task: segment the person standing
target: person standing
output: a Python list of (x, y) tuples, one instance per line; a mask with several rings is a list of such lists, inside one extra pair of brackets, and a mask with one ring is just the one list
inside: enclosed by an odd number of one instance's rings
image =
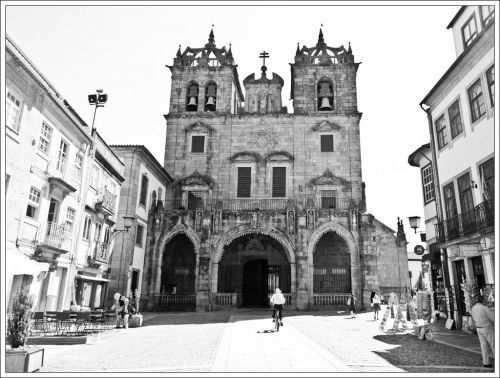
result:
[(472, 308), (471, 313), (472, 317), (475, 322), (478, 336), (480, 342), (483, 360), (483, 366), (488, 368), (493, 367), (489, 360), (488, 345), (489, 344), (495, 356), (494, 345), (495, 336), (494, 331), (494, 314), (484, 303), (484, 295), (478, 295), (478, 301)]
[(357, 300), (357, 298), (352, 294), (354, 293), (350, 292), (347, 304), (348, 304), (351, 317), (351, 318), (355, 318), (355, 312), (356, 310), (355, 303)]
[(374, 320), (378, 320), (378, 316), (380, 309), (381, 299), (377, 292), (375, 292), (372, 299), (374, 312)]

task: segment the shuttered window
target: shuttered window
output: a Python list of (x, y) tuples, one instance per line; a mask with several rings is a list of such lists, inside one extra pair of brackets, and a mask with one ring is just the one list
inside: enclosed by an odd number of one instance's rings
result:
[(335, 209), (336, 207), (336, 191), (332, 190), (328, 190), (324, 191), (321, 191), (321, 207), (324, 209)]
[(237, 193), (237, 197), (240, 198), (250, 198), (251, 190), (251, 167), (238, 167), (238, 174)]
[(194, 153), (203, 153), (204, 151), (204, 147), (205, 137), (203, 136), (192, 136), (192, 145), (191, 152)]
[(273, 167), (273, 171), (272, 192), (272, 197), (285, 197), (286, 195), (286, 167)]
[(333, 140), (333, 135), (321, 135), (321, 152), (332, 152), (334, 151)]

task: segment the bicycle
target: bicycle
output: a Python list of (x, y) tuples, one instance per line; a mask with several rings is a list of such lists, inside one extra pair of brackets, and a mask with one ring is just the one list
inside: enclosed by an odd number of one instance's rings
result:
[(280, 319), (279, 315), (281, 312), (281, 310), (276, 308), (274, 316), (275, 331), (278, 332), (280, 327)]

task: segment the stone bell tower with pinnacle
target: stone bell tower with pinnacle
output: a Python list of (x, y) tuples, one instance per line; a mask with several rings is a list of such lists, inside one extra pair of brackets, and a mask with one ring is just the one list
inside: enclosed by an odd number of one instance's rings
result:
[(282, 104), (283, 78), (275, 73), (267, 73), (266, 60), (273, 57), (264, 50), (259, 56), (264, 60), (259, 77), (252, 73), (243, 80), (244, 97), (231, 47), (216, 47), (213, 29), (204, 47), (179, 49), (172, 65), (170, 109), (166, 116), (167, 130), (164, 167), (174, 179), (162, 203), (149, 213), (148, 241), (142, 297), (150, 310), (195, 309), (201, 311), (247, 307), (267, 307), (269, 295), (277, 286), (283, 291), (290, 309), (323, 309), (344, 306), (349, 292), (360, 298), (361, 307), (368, 306), (372, 288), (405, 291), (407, 284), (406, 244), (394, 236), (395, 232), (367, 213), (361, 171), (360, 126), (361, 113), (357, 109), (356, 76), (359, 64), (355, 62), (351, 47), (331, 47), (325, 44), (322, 29), (314, 47), (298, 46), (291, 67), (291, 95), (293, 110), (290, 114)]

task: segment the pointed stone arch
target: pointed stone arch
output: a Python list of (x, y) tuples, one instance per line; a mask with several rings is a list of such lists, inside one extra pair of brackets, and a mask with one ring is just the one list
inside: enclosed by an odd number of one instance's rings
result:
[(191, 229), (181, 224), (175, 226), (168, 232), (163, 235), (159, 240), (157, 244), (159, 250), (161, 254), (167, 243), (175, 236), (181, 233), (185, 234), (189, 238), (193, 244), (196, 255), (199, 256), (201, 241), (198, 235)]
[(337, 223), (329, 222), (324, 224), (319, 227), (313, 232), (309, 238), (308, 242), (307, 249), (308, 256), (312, 256), (317, 243), (324, 234), (330, 231), (337, 233), (346, 243), (348, 247), (350, 255), (354, 257), (358, 255), (358, 247), (356, 242), (350, 231), (349, 231), (344, 227)]

